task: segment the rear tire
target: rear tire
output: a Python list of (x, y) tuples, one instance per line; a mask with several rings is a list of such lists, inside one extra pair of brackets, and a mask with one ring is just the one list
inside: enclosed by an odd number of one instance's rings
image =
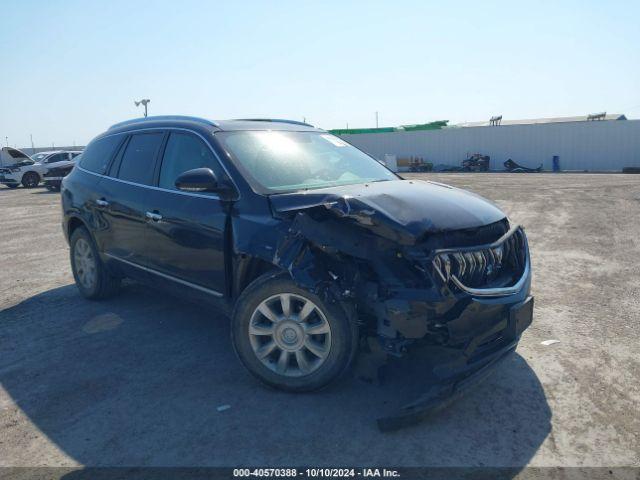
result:
[(86, 228), (80, 226), (72, 234), (70, 240), (70, 258), (72, 270), (76, 285), (82, 296), (88, 299), (95, 300), (104, 299), (112, 296), (119, 290), (120, 284), (120, 279), (110, 274), (101, 260), (94, 242)]
[(348, 317), (338, 302), (326, 301), (314, 294), (298, 287), (286, 274), (268, 273), (258, 278), (245, 289), (237, 300), (232, 319), (232, 341), (236, 352), (243, 365), (258, 379), (269, 386), (287, 391), (313, 391), (326, 386), (348, 369), (356, 351), (358, 334), (357, 326)]
[(22, 185), (26, 188), (33, 188), (37, 187), (40, 182), (40, 176), (35, 172), (27, 172), (23, 175), (22, 180)]

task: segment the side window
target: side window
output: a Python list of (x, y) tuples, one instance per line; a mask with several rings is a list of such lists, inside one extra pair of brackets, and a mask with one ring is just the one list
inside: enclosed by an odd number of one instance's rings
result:
[(51, 156), (47, 159), (45, 163), (53, 163), (65, 160), (67, 159), (67, 154), (65, 153), (58, 153), (60, 154), (55, 154)]
[(160, 174), (159, 187), (163, 188), (176, 190), (175, 181), (180, 174), (192, 169), (204, 167), (212, 169), (216, 175), (219, 175), (217, 160), (209, 147), (200, 139), (193, 135), (186, 133), (180, 133), (172, 132), (170, 136), (165, 149)]
[(80, 164), (82, 168), (95, 173), (104, 174), (109, 162), (113, 155), (122, 138), (121, 134), (102, 138), (93, 141), (87, 146), (83, 153), (82, 159)]
[(79, 152), (75, 152), (71, 153), (71, 159), (74, 159), (82, 153)]
[(156, 157), (165, 133), (147, 133), (133, 135), (130, 140), (123, 155), (117, 177), (123, 180), (148, 185), (152, 185)]

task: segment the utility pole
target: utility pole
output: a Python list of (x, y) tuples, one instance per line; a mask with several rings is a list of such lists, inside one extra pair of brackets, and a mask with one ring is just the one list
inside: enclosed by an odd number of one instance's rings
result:
[(9, 147), (8, 136), (5, 136), (6, 146)]
[(33, 154), (35, 153), (35, 149), (34, 145), (33, 138), (32, 134), (30, 134), (30, 139), (32, 151), (32, 155)]
[(379, 112), (377, 110), (375, 113), (376, 124), (376, 128), (379, 128), (379, 124), (378, 117)]
[(141, 104), (144, 106), (144, 117), (146, 118), (148, 113), (147, 108), (148, 104), (152, 100), (148, 99), (143, 99), (139, 101), (134, 101), (135, 105), (138, 106)]

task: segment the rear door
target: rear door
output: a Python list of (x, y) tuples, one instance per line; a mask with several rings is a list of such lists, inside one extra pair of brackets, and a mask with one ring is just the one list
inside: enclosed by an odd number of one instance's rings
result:
[(104, 177), (100, 183), (102, 197), (96, 200), (109, 227), (101, 235), (103, 252), (109, 257), (117, 260), (129, 267), (148, 267), (150, 263), (145, 237), (147, 221), (146, 213), (151, 207), (150, 202), (156, 164), (166, 133), (158, 130), (146, 132), (136, 133), (131, 135), (111, 166), (108, 177)]
[(181, 174), (190, 169), (205, 167), (212, 169), (220, 181), (224, 174), (217, 159), (210, 146), (198, 135), (187, 131), (175, 130), (169, 133), (157, 178), (157, 189), (149, 193), (147, 198), (148, 212), (152, 218), (148, 222), (148, 231), (146, 249), (150, 257), (149, 264), (155, 270), (178, 280), (214, 294), (222, 294), (225, 288), (224, 243), (227, 214), (223, 204), (216, 193), (191, 193), (179, 191), (175, 186), (175, 180)]

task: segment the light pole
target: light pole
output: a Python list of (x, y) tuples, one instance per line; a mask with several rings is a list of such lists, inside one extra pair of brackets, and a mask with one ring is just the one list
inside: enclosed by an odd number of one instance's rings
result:
[(33, 137), (31, 133), (30, 135), (30, 140), (31, 142), (32, 154), (36, 153), (35, 152), (34, 144), (33, 140)]
[(8, 136), (5, 136), (6, 146), (9, 147)]
[(138, 106), (141, 104), (144, 106), (144, 117), (147, 117), (148, 112), (147, 110), (148, 106), (147, 108), (148, 102), (149, 104), (151, 100), (149, 99), (143, 99), (139, 101), (134, 101), (135, 105)]
[(376, 124), (376, 128), (380, 127), (379, 126), (378, 117), (378, 113), (380, 112), (376, 111), (375, 114)]

